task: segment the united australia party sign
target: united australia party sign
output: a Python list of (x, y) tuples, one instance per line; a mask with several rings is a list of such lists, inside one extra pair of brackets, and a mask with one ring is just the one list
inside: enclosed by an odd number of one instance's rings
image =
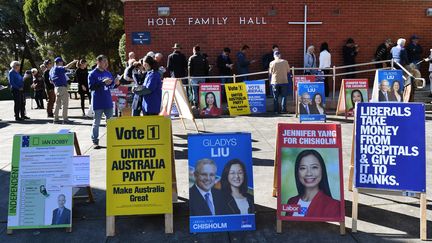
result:
[(425, 192), (426, 188), (425, 183), (425, 113), (423, 104), (391, 103), (358, 103), (356, 112), (355, 151), (355, 186), (358, 188), (368, 188), (390, 190), (412, 191), (417, 192)]

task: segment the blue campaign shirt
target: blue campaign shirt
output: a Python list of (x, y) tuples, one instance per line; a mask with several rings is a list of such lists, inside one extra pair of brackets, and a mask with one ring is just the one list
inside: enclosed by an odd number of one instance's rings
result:
[[(111, 73), (105, 70), (103, 71), (96, 68), (91, 71), (88, 77), (89, 88), (92, 92), (92, 104), (94, 110), (103, 109), (112, 109), (113, 107), (111, 94), (110, 89), (114, 87), (114, 79)], [(107, 78), (113, 80), (113, 82), (108, 86), (102, 81)]]
[(142, 107), (143, 105), (143, 110), (147, 113), (158, 114), (160, 111), (161, 100), (162, 86), (161, 77), (159, 73), (160, 72), (151, 71), (147, 72), (147, 74), (143, 84), (144, 86), (152, 91), (150, 94), (144, 96), (143, 98)]
[(23, 88), (24, 85), (23, 78), (19, 73), (12, 69), (11, 69), (8, 74), (8, 77), (9, 83), (13, 89), (18, 89)]
[(50, 70), (49, 75), (49, 77), (56, 87), (62, 87), (60, 86), (66, 87), (67, 85), (66, 73), (66, 69), (62, 66), (55, 66)]

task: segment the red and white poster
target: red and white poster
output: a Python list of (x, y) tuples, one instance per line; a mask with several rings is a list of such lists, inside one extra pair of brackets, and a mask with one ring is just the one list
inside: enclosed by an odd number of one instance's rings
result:
[(114, 89), (110, 89), (111, 95), (112, 96), (113, 108), (114, 114), (118, 115), (122, 113), (125, 108), (131, 108), (131, 100), (129, 104), (128, 99), (128, 95), (130, 88), (127, 86), (118, 86), (118, 87)]
[(221, 102), (221, 85), (218, 83), (200, 83), (199, 86), (199, 96), (200, 116), (203, 117), (216, 117), (221, 115), (222, 113)]
[(280, 220), (299, 221), (326, 221), (343, 222), (345, 215), (341, 142), (341, 129), (339, 124), (278, 124), (277, 137), (277, 162), (278, 180), (277, 217)]
[(369, 99), (368, 94), (368, 79), (345, 79), (343, 80), (344, 84), (344, 92), (345, 102), (341, 102), (345, 104), (345, 110), (346, 116), (354, 116), (355, 104), (361, 102), (368, 102)]
[(297, 75), (295, 76), (294, 77), (294, 86), (293, 91), (294, 89), (294, 94), (297, 94), (298, 84), (300, 82), (314, 82), (316, 80), (316, 76), (314, 75)]

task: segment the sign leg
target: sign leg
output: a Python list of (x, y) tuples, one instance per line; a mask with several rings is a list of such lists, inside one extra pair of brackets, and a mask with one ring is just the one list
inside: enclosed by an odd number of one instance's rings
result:
[(165, 214), (165, 233), (168, 234), (172, 234), (173, 232), (173, 214)]
[(352, 209), (352, 233), (357, 232), (357, 228), (358, 212), (358, 189), (356, 188), (354, 188), (353, 192)]
[(68, 227), (64, 230), (68, 233), (71, 233), (72, 231), (72, 227)]
[(13, 234), (13, 230), (11, 229), (7, 229), (7, 233), (8, 235), (12, 235)]
[(276, 224), (276, 229), (277, 233), (282, 233), (282, 220), (277, 219)]
[(345, 221), (341, 221), (343, 222), (340, 222), (340, 235), (345, 235), (346, 234)]
[(106, 219), (106, 236), (115, 236), (115, 216), (107, 216)]
[(420, 198), (420, 239), (423, 241), (427, 240), (427, 225), (426, 208), (427, 206), (426, 193), (421, 193)]

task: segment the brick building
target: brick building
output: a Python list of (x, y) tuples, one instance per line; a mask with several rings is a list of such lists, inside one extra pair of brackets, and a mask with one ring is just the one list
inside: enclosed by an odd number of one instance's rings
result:
[[(197, 0), (124, 0), (125, 29), (127, 41), (127, 51), (134, 51), (138, 56), (142, 56), (151, 50), (161, 52), (166, 56), (172, 52), (171, 48), (175, 42), (180, 43), (186, 56), (191, 56), (193, 45), (199, 44), (204, 52), (208, 54), (210, 63), (215, 63), (217, 56), (225, 46), (232, 48), (231, 57), (235, 62), (235, 54), (243, 43), (251, 47), (248, 57), (259, 61), (251, 65), (251, 71), (262, 71), (261, 57), (266, 53), (270, 52), (272, 44), (278, 44), (284, 57), (293, 66), (303, 66), (303, 49), (304, 25), (298, 24), (291, 24), (287, 22), (303, 22), (305, 5), (308, 6), (307, 20), (311, 22), (323, 22), (307, 26), (307, 46), (313, 43), (319, 50), (319, 45), (325, 41), (329, 43), (333, 65), (342, 65), (342, 48), (347, 38), (352, 37), (360, 47), (357, 63), (372, 61), (376, 47), (387, 38), (391, 38), (395, 42), (400, 36), (408, 40), (413, 33), (421, 37), (419, 43), (424, 47), (424, 56), (429, 55), (429, 50), (432, 46), (432, 33), (429, 28), (432, 24), (432, 16), (427, 16), (427, 9), (432, 7), (432, 2), (428, 1), (384, 0), (350, 0), (342, 1), (324, 0), (314, 1), (248, 0), (226, 1), (215, 0), (211, 1)], [(144, 39), (151, 37), (148, 44), (133, 44), (133, 32), (146, 32)], [(423, 74), (427, 73), (426, 65), (422, 65)]]

